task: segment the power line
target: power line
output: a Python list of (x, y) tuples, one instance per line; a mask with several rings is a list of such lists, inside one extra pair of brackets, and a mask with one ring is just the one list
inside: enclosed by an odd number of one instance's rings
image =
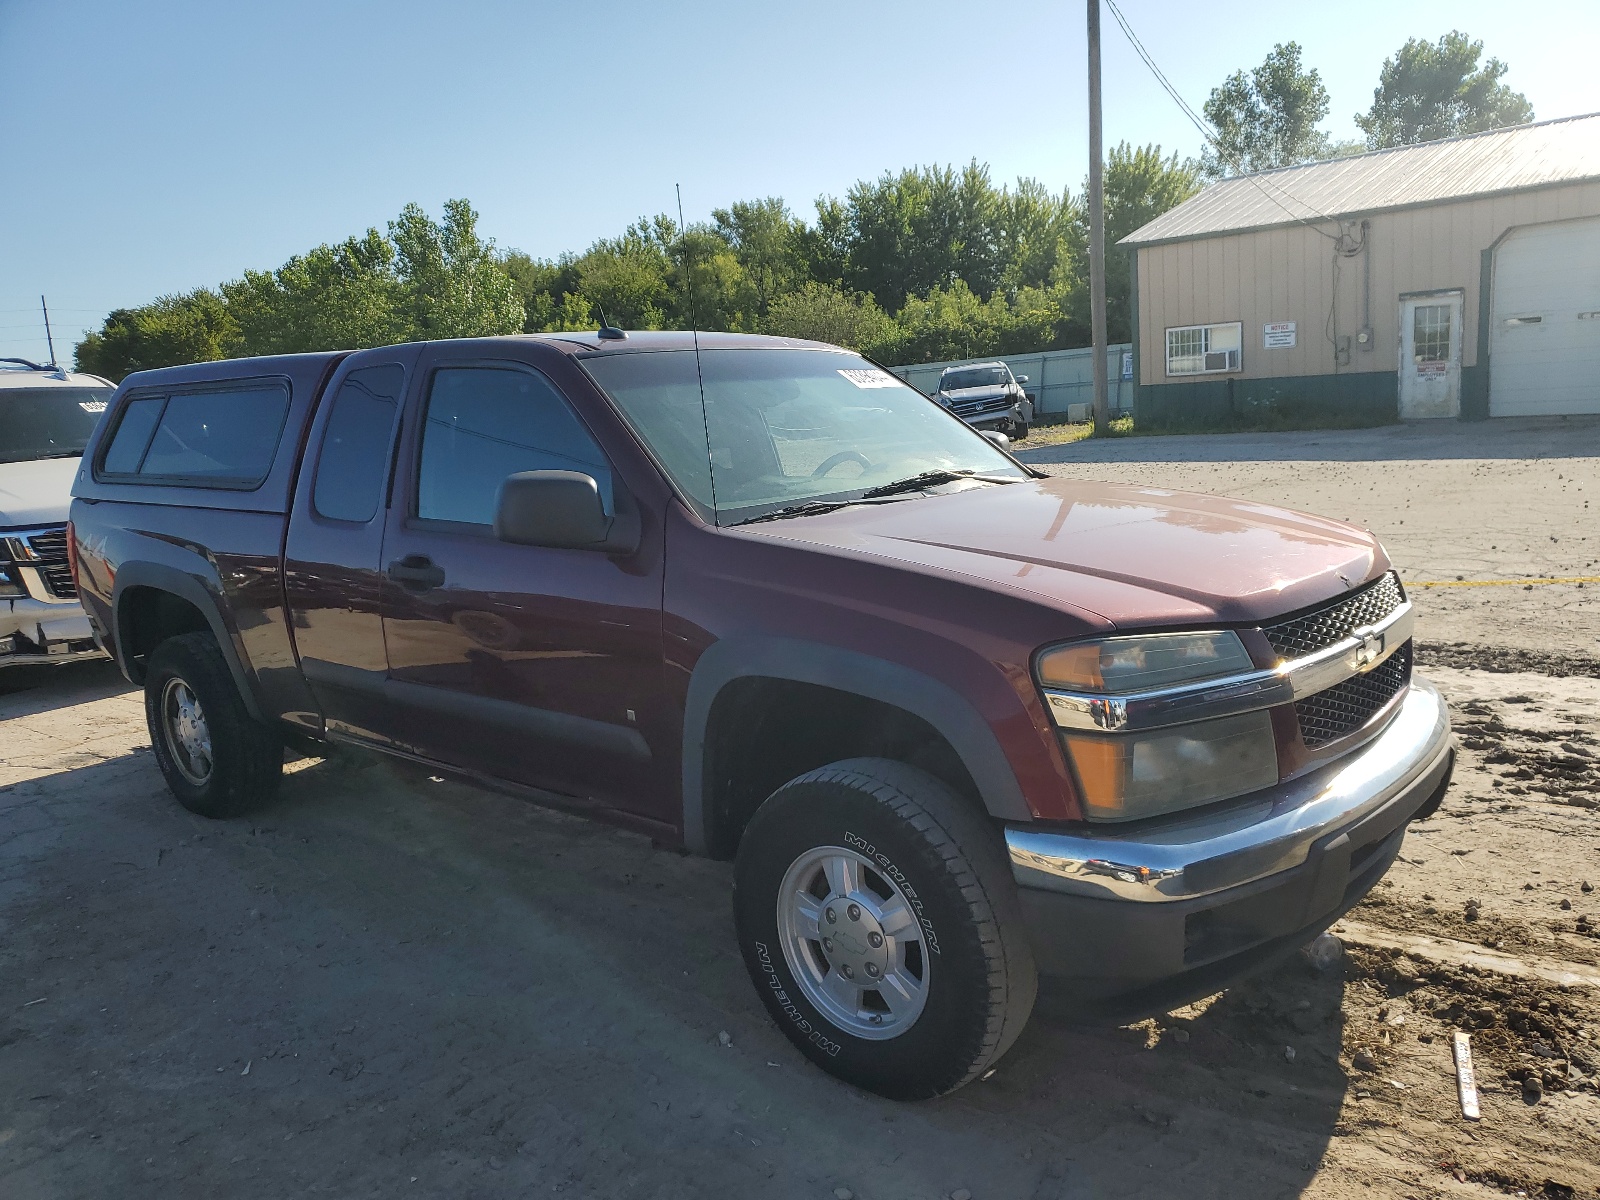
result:
[(1235, 169), (1239, 177), (1249, 180), (1270, 200), (1292, 218), (1322, 236), (1338, 243), (1343, 236), (1331, 234), (1318, 228), (1312, 219), (1295, 212), (1268, 190), (1269, 186), (1302, 208), (1317, 214), (1324, 222), (1337, 223), (1335, 218), (1258, 174), (1244, 171), (1240, 160), (1223, 147), (1208, 123), (1196, 113), (1163, 73), (1132, 29), (1130, 24), (1114, 0), (1105, 1), (1131, 45), (1164, 90), (1223, 160)]

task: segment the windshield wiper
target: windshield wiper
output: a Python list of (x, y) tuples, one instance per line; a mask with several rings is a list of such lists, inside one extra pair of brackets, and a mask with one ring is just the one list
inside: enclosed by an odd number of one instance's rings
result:
[(782, 507), (767, 513), (744, 519), (732, 524), (740, 525), (799, 516), (819, 514), (834, 511), (854, 503), (848, 501), (815, 501), (800, 503)]
[(739, 525), (799, 516), (814, 515), (833, 511), (853, 505), (884, 503), (893, 497), (945, 483), (972, 480), (998, 484), (1020, 482), (1014, 479), (982, 475), (970, 470), (940, 469), (921, 473), (915, 476), (881, 485), (865, 490), (853, 499), (833, 501), (810, 501), (787, 506), (733, 523)]
[(1014, 480), (982, 475), (970, 470), (939, 469), (924, 472), (914, 476), (873, 487), (861, 493), (861, 498), (865, 499), (921, 490), (932, 486), (971, 479), (992, 483), (1010, 483)]
[(72, 457), (81, 457), (83, 453), (83, 449), (51, 452), (32, 456), (32, 460), (58, 459)]

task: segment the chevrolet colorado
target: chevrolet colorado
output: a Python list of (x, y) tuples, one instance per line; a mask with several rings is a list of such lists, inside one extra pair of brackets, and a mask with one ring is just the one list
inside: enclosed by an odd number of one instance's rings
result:
[(735, 935), (763, 1004), (804, 1056), (843, 1079), (894, 1098), (936, 1096), (979, 1076), (1009, 1048), (1030, 1015), (1041, 974), (1087, 1006), (1160, 1012), (1303, 946), (1371, 888), (1397, 856), (1407, 824), (1440, 804), (1455, 755), (1441, 696), (1412, 670), (1412, 606), (1376, 539), (1347, 525), (1249, 502), (1040, 476), (915, 390), (850, 352), (817, 343), (730, 334), (630, 333), (609, 329), (198, 364), (137, 373), (120, 386), (76, 476), (69, 548), (95, 635), (144, 693), (155, 758), (180, 803), (212, 818), (246, 812), (275, 793), (285, 752), (352, 742), (456, 776), (624, 824), (691, 851), (732, 860)]

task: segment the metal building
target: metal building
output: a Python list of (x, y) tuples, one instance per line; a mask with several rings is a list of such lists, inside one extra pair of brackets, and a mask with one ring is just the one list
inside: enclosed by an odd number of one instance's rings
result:
[(1266, 413), (1394, 419), (1600, 413), (1600, 113), (1237, 177), (1217, 182), (1121, 241), (1133, 249), (1135, 413), (1156, 420), (1199, 423)]

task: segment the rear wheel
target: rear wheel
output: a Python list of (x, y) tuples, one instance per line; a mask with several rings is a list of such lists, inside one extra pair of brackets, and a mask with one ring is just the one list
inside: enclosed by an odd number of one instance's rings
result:
[(841, 1079), (891, 1098), (916, 1099), (947, 1093), (976, 1077), (1008, 1049), (1031, 1014), (1037, 979), (1009, 870), (994, 827), (939, 781), (921, 771), (890, 760), (857, 758), (818, 769), (788, 783), (764, 803), (743, 834), (736, 865), (735, 912), (743, 955), (759, 993), (778, 1025), (805, 1056)]
[(153, 752), (171, 791), (185, 808), (207, 818), (230, 818), (262, 805), (275, 795), (281, 775), (283, 748), (279, 737), (249, 715), (215, 639), (209, 633), (195, 632), (168, 639), (150, 654), (145, 683), (145, 706)]

